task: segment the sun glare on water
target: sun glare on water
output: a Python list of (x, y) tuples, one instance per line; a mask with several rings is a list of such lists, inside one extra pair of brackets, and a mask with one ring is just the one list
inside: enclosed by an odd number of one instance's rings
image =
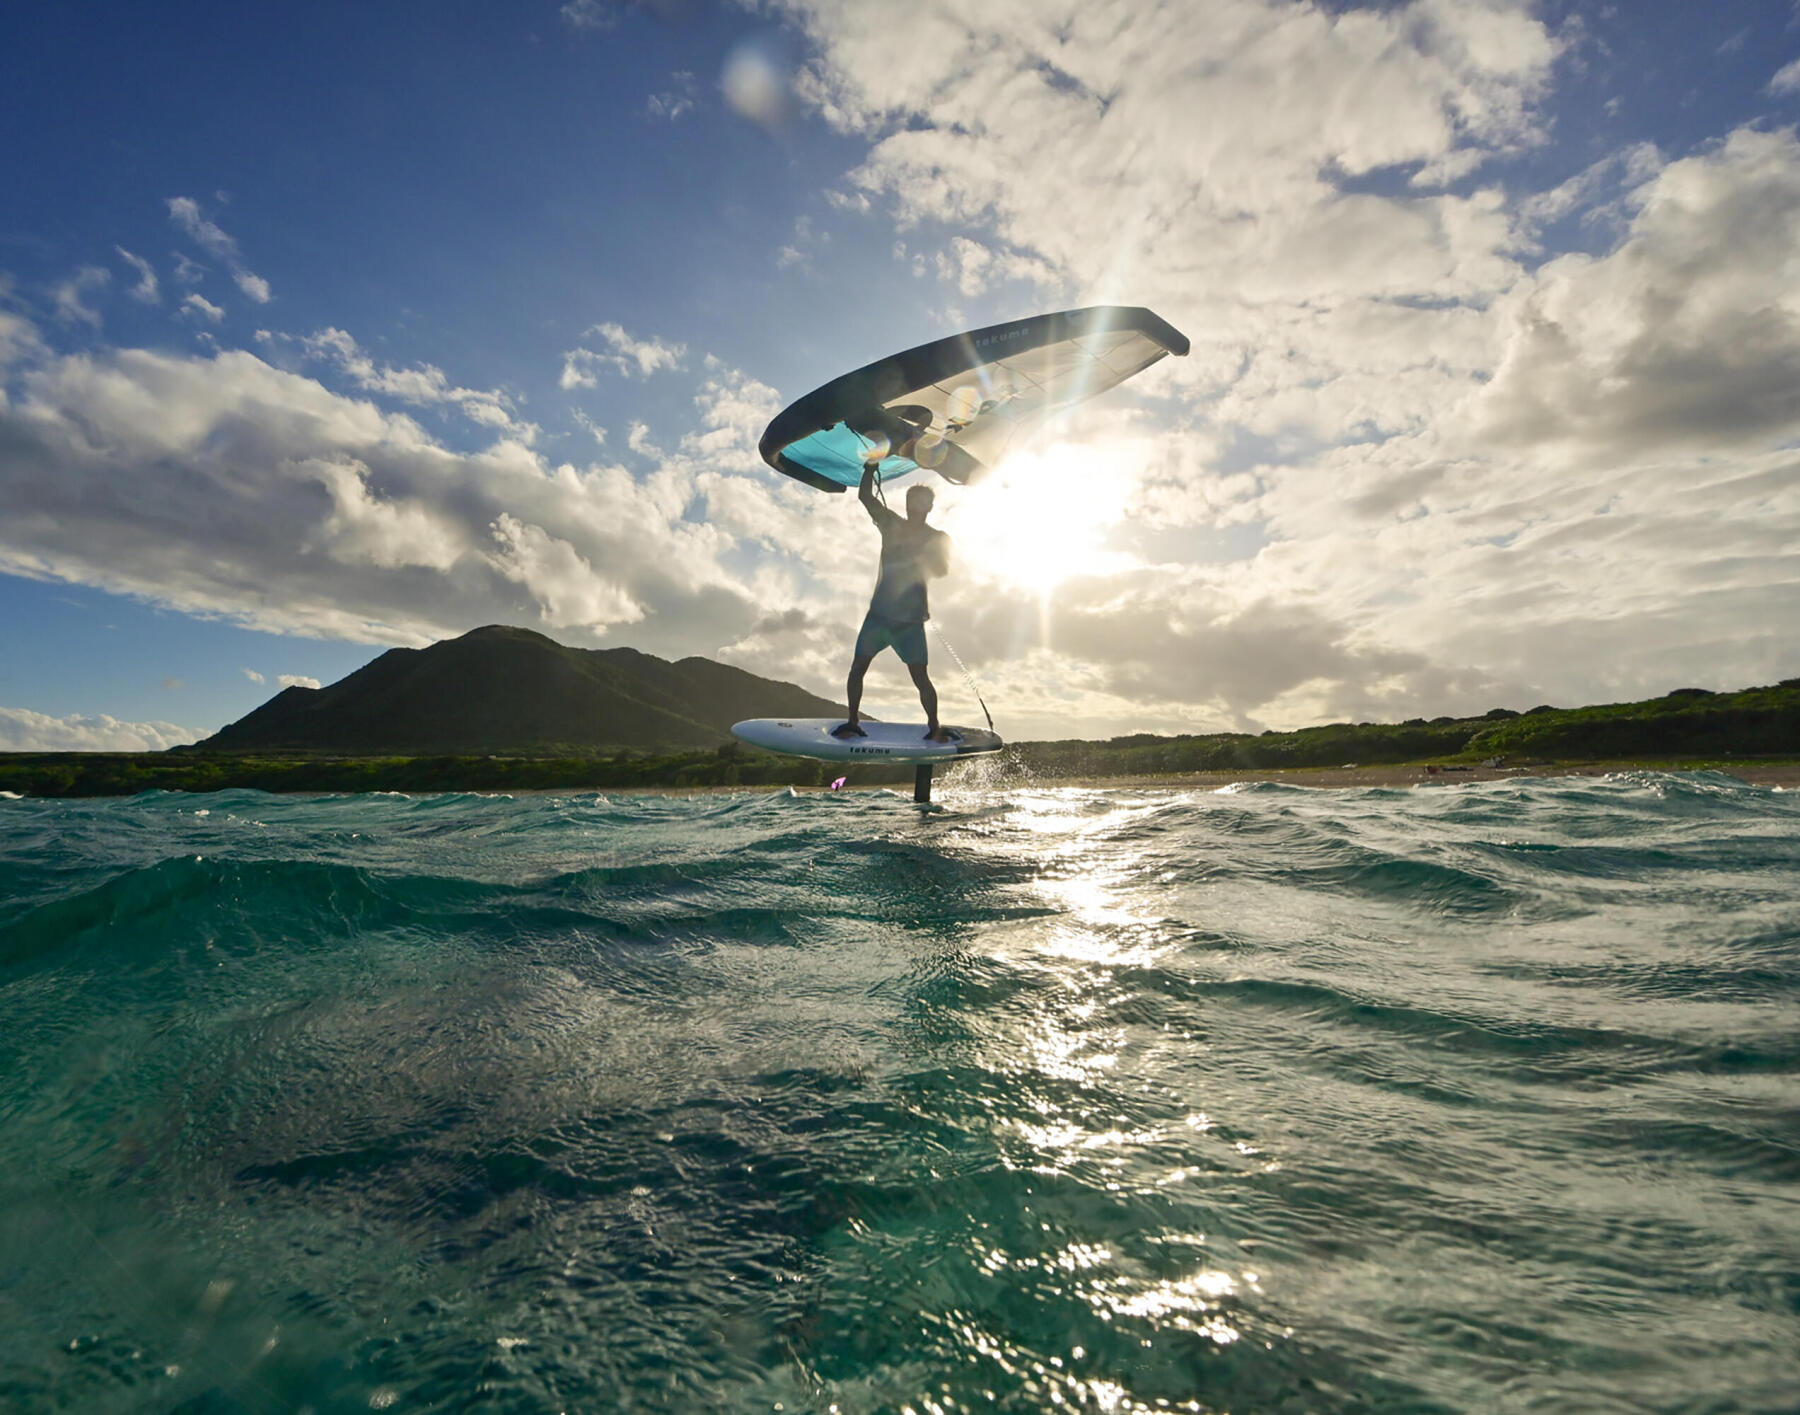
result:
[(1123, 518), (1131, 477), (1093, 448), (1061, 443), (1011, 456), (1001, 466), (959, 495), (943, 521), (954, 542), (954, 561), (968, 576), (988, 578), (1044, 597), (1070, 578), (1110, 573), (1130, 565), (1129, 557), (1106, 547), (1109, 535)]

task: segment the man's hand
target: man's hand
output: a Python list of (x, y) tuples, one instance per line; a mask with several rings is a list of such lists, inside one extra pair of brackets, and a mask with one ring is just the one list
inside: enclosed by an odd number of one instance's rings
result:
[(867, 507), (872, 507), (878, 504), (875, 494), (875, 480), (878, 464), (873, 461), (865, 461), (863, 471), (858, 490), (859, 499)]

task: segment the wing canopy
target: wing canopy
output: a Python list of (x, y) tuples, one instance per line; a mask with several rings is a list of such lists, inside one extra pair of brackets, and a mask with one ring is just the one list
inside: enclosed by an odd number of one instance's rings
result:
[(866, 461), (876, 460), (882, 482), (928, 467), (955, 484), (972, 482), (1001, 458), (1019, 436), (1055, 411), (1116, 386), (1169, 354), (1186, 355), (1189, 340), (1147, 308), (1098, 305), (985, 327), (903, 351), (833, 380), (790, 405), (771, 422), (760, 443), (761, 456), (772, 468), (833, 493), (857, 484)]

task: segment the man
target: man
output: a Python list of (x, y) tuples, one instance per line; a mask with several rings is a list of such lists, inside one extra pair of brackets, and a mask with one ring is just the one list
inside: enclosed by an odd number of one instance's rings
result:
[(860, 726), (860, 703), (865, 674), (877, 653), (891, 646), (909, 669), (927, 718), (926, 739), (939, 742), (950, 736), (939, 724), (937, 693), (928, 676), (925, 622), (929, 617), (927, 580), (947, 574), (949, 538), (925, 522), (936, 498), (931, 488), (917, 484), (907, 490), (905, 518), (898, 515), (878, 499), (875, 490), (876, 462), (866, 463), (859, 487), (859, 499), (881, 534), (880, 568), (877, 582), (855, 646), (847, 683), (848, 720), (833, 730), (835, 736), (846, 739), (867, 735)]

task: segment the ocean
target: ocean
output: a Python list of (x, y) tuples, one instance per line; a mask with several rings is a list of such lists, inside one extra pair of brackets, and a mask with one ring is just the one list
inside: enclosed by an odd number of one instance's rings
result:
[(1046, 790), (999, 768), (942, 777), (931, 809), (891, 791), (281, 797), (249, 792), (82, 801), (0, 800), (0, 1405), (6, 1411), (318, 1412), (1695, 1411), (1800, 1411), (1800, 796), (1705, 773), (1518, 780), (1425, 789)]

